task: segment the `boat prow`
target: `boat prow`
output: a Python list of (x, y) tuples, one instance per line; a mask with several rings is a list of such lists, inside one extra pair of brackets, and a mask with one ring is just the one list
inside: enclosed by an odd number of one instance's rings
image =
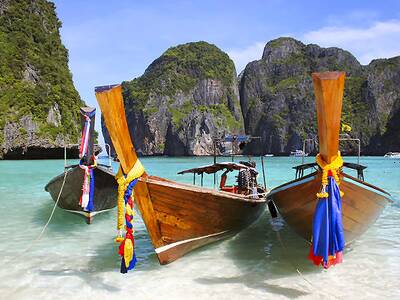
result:
[[(181, 183), (154, 176), (150, 176), (144, 171), (134, 187), (135, 201), (145, 224), (160, 264), (167, 264), (179, 258), (192, 250), (235, 234), (255, 221), (265, 211), (266, 201), (265, 194), (258, 199), (244, 195), (208, 189), (201, 187)], [(100, 107), (115, 150), (121, 163), (122, 170), (126, 174), (133, 170), (138, 160), (130, 135), (125, 116), (125, 111), (122, 96), (121, 85), (96, 88), (96, 96)]]
[[(94, 209), (90, 212), (86, 211), (79, 205), (79, 201), (82, 194), (82, 184), (84, 177), (84, 172), (78, 165), (64, 170), (68, 174), (63, 173), (51, 179), (45, 187), (45, 191), (49, 192), (54, 201), (58, 200), (57, 205), (61, 208), (70, 212), (82, 215), (84, 216), (88, 224), (92, 223), (93, 218), (96, 214), (110, 210), (116, 206), (117, 188), (117, 184), (115, 180), (113, 172), (108, 167), (98, 166), (94, 171), (95, 180), (94, 191)], [(63, 187), (64, 178), (65, 176), (65, 182)]]
[[(371, 226), (379, 216), (386, 205), (391, 201), (390, 196), (387, 192), (364, 181), (363, 171), (366, 167), (357, 164), (342, 162), (339, 150), (339, 136), (343, 94), (345, 73), (341, 72), (313, 73), (314, 91), (316, 98), (317, 117), (318, 121), (319, 153), (317, 162), (322, 160), (324, 165), (330, 167), (324, 172), (332, 178), (337, 175), (334, 180), (340, 185), (342, 214), (343, 228), (346, 244), (357, 238)], [(316, 162), (295, 167), (298, 178), (273, 189), (268, 196), (274, 203), (282, 216), (292, 229), (305, 239), (311, 242), (313, 227), (313, 217), (318, 202), (329, 198), (325, 188), (327, 184), (322, 180), (323, 170)], [(351, 168), (356, 170), (359, 178), (352, 177), (343, 171), (343, 167)], [(316, 171), (308, 175), (303, 176), (304, 170), (316, 167)], [(331, 167), (338, 163), (338, 167)]]
[(89, 107), (81, 107), (82, 139), (80, 145), (69, 145), (72, 146), (79, 146), (79, 153), (80, 160), (79, 164), (68, 166), (66, 165), (67, 159), (65, 150), (64, 153), (64, 172), (49, 181), (45, 188), (59, 207), (68, 211), (82, 215), (86, 218), (86, 222), (90, 224), (96, 214), (106, 211), (116, 206), (117, 187), (117, 183), (112, 172), (111, 161), (109, 158), (109, 165), (104, 165), (97, 163), (95, 152), (102, 148), (94, 144), (95, 108)]
[[(361, 235), (374, 223), (390, 200), (389, 201), (390, 194), (379, 188), (362, 181), (345, 173), (342, 172), (340, 189), (345, 193), (342, 198), (343, 226), (347, 244), (353, 241)], [(274, 202), (277, 207), (279, 212), (290, 227), (306, 240), (311, 242), (312, 232), (312, 221), (317, 202), (316, 195), (319, 191), (321, 184), (321, 172), (317, 171), (298, 179), (294, 180), (272, 189), (268, 197)]]

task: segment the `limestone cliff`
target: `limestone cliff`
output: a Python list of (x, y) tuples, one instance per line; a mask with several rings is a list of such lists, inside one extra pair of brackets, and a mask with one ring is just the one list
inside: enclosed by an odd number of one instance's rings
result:
[[(245, 133), (254, 136), (260, 136), (261, 140), (254, 140), (247, 150), (250, 154), (261, 154), (265, 153), (286, 154), (302, 147), (304, 139), (317, 137), (315, 104), (311, 76), (311, 72), (335, 70), (346, 71), (346, 77), (342, 117), (342, 122), (352, 127), (351, 135), (360, 139), (363, 154), (383, 154), (389, 151), (400, 151), (400, 57), (373, 60), (368, 66), (361, 65), (353, 55), (347, 51), (337, 48), (323, 48), (313, 44), (306, 45), (292, 38), (280, 38), (266, 43), (261, 60), (250, 62), (235, 81), (235, 69), (230, 58), (216, 47), (205, 42), (191, 43), (171, 48), (149, 66), (143, 75), (131, 81), (123, 83), (124, 96), (128, 122), (134, 142), (139, 153), (146, 155), (164, 154), (169, 155), (203, 155), (212, 153), (212, 137), (226, 133), (241, 132), (244, 126)], [(352, 151), (356, 149), (355, 145), (341, 145), (345, 150)], [(109, 138), (103, 125), (103, 132), (108, 142)], [(310, 148), (309, 152), (317, 149)]]
[(64, 140), (67, 143), (74, 143), (78, 141), (80, 129), (79, 116), (79, 107), (83, 104), (73, 85), (72, 76), (68, 68), (68, 52), (61, 42), (59, 31), (61, 24), (56, 15), (54, 3), (43, 0), (24, 0), (18, 1), (0, 0), (0, 113), (0, 157), (9, 158), (39, 158), (62, 157)]
[[(240, 109), (238, 89), (234, 64), (227, 54), (223, 52), (215, 46), (205, 42), (194, 42), (170, 48), (166, 51), (147, 68), (143, 75), (130, 81), (123, 82), (123, 91), (127, 118), (131, 135), (138, 153), (146, 155), (207, 155), (213, 152), (212, 137), (226, 133), (234, 133), (243, 132), (243, 123)], [(103, 122), (103, 132), (106, 142), (109, 142), (108, 134)]]
[(393, 136), (400, 134), (396, 130), (399, 126), (397, 119), (399, 106), (399, 84), (400, 68), (399, 57), (387, 60), (375, 60), (367, 66), (362, 66), (350, 52), (337, 48), (323, 48), (312, 44), (306, 45), (292, 38), (280, 38), (269, 42), (266, 46), (261, 59), (248, 64), (240, 78), (240, 98), (246, 133), (257, 136), (261, 136), (261, 140), (254, 142), (251, 148), (251, 153), (287, 153), (296, 149), (302, 149), (303, 139), (316, 137), (316, 115), (311, 76), (311, 72), (334, 70), (345, 71), (347, 76), (345, 84), (345, 91), (343, 105), (342, 121), (353, 128), (352, 135), (361, 139), (362, 149), (365, 154), (381, 154), (393, 149), (383, 148)]

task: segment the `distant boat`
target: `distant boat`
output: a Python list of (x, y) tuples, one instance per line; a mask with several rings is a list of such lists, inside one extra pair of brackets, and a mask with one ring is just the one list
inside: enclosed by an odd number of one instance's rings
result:
[[(55, 202), (59, 198), (57, 205), (61, 208), (67, 211), (83, 215), (86, 219), (87, 223), (90, 224), (96, 214), (106, 211), (115, 207), (117, 203), (117, 190), (118, 186), (113, 173), (111, 165), (111, 160), (109, 157), (109, 164), (105, 165), (98, 163), (96, 158), (93, 154), (97, 145), (94, 145), (94, 136), (95, 108), (85, 107), (81, 108), (82, 120), (82, 139), (80, 147), (80, 153), (81, 159), (79, 164), (66, 165), (66, 150), (65, 153), (65, 162), (64, 173), (55, 177), (45, 186), (45, 190), (50, 193), (51, 197)], [(63, 188), (61, 194), (60, 193), (62, 186)]]
[[(121, 85), (96, 87), (96, 96), (115, 150), (121, 163), (121, 172), (128, 173), (128, 177), (137, 178), (129, 183), (135, 194), (134, 201), (138, 208), (145, 224), (160, 264), (167, 264), (195, 249), (218, 240), (234, 235), (255, 221), (264, 212), (266, 205), (266, 193), (257, 190), (231, 186), (223, 186), (218, 190), (182, 183), (146, 174), (137, 156), (131, 140), (129, 131), (125, 116), (124, 102), (122, 96)], [(226, 172), (234, 170), (243, 170), (247, 173), (251, 172), (252, 167), (231, 162), (232, 163), (218, 163), (200, 168), (183, 171), (187, 173), (193, 173), (194, 179), (196, 174), (213, 173), (225, 169)], [(127, 231), (125, 239), (131, 238)], [(120, 272), (127, 272), (122, 268)]]
[(275, 155), (271, 154), (265, 154), (264, 157), (273, 157)]
[(290, 156), (299, 157), (301, 157), (308, 156), (308, 153), (306, 153), (302, 150), (296, 150), (291, 152), (290, 151)]
[[(343, 223), (343, 229), (346, 244), (357, 238), (373, 224), (390, 200), (390, 196), (387, 192), (364, 181), (363, 174), (364, 166), (352, 163), (340, 163), (341, 159), (338, 149), (339, 143), (339, 132), (344, 82), (344, 72), (313, 73), (314, 90), (316, 98), (319, 144), (319, 154), (317, 158), (317, 163), (304, 164), (296, 167), (296, 179), (273, 189), (268, 196), (275, 204), (279, 212), (291, 228), (308, 241), (312, 242), (314, 220), (318, 208), (325, 208), (328, 212), (328, 206), (324, 207), (331, 196), (328, 192), (338, 188), (342, 191), (339, 210), (331, 210), (335, 212), (340, 212)], [(358, 179), (343, 172), (342, 167), (354, 169), (358, 172)], [(322, 218), (328, 228), (329, 221), (335, 218)], [(311, 174), (303, 175), (305, 169), (311, 169)], [(324, 173), (320, 165), (328, 166)], [(323, 173), (327, 178), (323, 180)], [(340, 184), (335, 187), (334, 182)], [(331, 237), (328, 232), (327, 239)]]
[(389, 158), (391, 158), (400, 159), (400, 152), (389, 152), (385, 154), (384, 157)]

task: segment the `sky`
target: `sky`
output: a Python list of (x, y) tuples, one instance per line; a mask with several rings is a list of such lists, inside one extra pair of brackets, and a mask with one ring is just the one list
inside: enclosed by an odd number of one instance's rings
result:
[[(372, 59), (390, 57), (400, 55), (400, 1), (396, 0), (367, 1), (349, 0), (320, 1), (294, 0), (229, 0), (156, 1), (122, 0), (115, 1), (91, 0), (55, 0), (57, 14), (62, 23), (61, 34), (62, 41), (69, 51), (69, 64), (75, 85), (81, 97), (87, 104), (98, 108), (94, 93), (95, 86), (117, 83), (140, 76), (151, 62), (161, 55), (169, 47), (184, 43), (203, 40), (214, 44), (227, 53), (235, 63), (237, 73), (241, 72), (249, 61), (260, 59), (265, 45), (268, 41), (283, 36), (288, 36), (298, 39), (304, 43), (314, 43), (324, 47), (339, 47), (349, 51), (363, 64), (368, 64)], [(100, 116), (98, 111), (96, 127), (100, 134)]]

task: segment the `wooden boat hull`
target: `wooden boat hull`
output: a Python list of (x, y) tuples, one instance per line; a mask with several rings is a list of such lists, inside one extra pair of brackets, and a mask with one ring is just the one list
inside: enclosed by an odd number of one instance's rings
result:
[[(233, 235), (253, 222), (260, 216), (265, 209), (266, 201), (265, 197), (254, 199), (244, 195), (209, 189), (180, 183), (149, 175), (145, 171), (134, 186), (135, 202), (141, 214), (160, 263), (165, 264), (172, 262), (192, 250), (228, 236)], [(138, 160), (134, 146), (130, 138), (130, 134), (125, 116), (124, 102), (122, 96), (121, 85), (96, 87), (96, 98), (102, 110), (103, 116), (115, 150), (120, 160), (122, 170), (126, 175), (137, 166)]]
[[(367, 230), (369, 226), (373, 224), (389, 201), (387, 197), (391, 195), (372, 185), (366, 183), (346, 174), (342, 173), (340, 188), (344, 193), (342, 200), (343, 225), (346, 243), (350, 242), (357, 238)], [(315, 208), (317, 201), (316, 193), (319, 192), (321, 185), (321, 172), (315, 172), (311, 174), (279, 186), (272, 190), (268, 196), (274, 202), (280, 213), (289, 226), (307, 241), (311, 241), (312, 231), (312, 221)]]
[[(106, 168), (99, 166), (94, 169), (95, 186), (94, 195), (94, 210), (91, 212), (85, 212), (82, 207), (79, 206), (79, 201), (82, 194), (82, 187), (84, 172), (79, 166), (69, 169), (63, 190), (57, 205), (61, 208), (74, 213), (84, 215), (88, 223), (91, 223), (94, 216), (95, 215), (113, 208), (117, 205), (117, 192), (118, 186), (113, 174), (113, 173)], [(50, 193), (53, 200), (56, 201), (60, 191), (64, 178), (64, 173), (63, 173), (53, 178), (45, 187), (45, 190)]]
[[(221, 239), (234, 235), (255, 221), (265, 211), (266, 199), (250, 199), (246, 196), (197, 187), (192, 185), (183, 184), (153, 176), (141, 177), (135, 190), (139, 208), (153, 243), (160, 264), (167, 264), (177, 259), (192, 250)], [(149, 204), (153, 212), (149, 215)]]

